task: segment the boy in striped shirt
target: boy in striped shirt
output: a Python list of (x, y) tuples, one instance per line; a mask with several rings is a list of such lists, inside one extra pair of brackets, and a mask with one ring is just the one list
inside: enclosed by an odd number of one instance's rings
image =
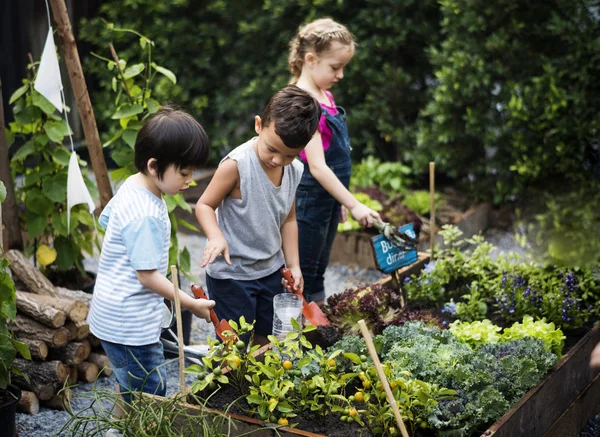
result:
[[(127, 179), (104, 209), (99, 219), (101, 226), (106, 229), (90, 313), (88, 317), (91, 332), (100, 339), (118, 381), (117, 390), (121, 392), (126, 402), (131, 400), (130, 392), (140, 391), (164, 396), (166, 389), (163, 349), (160, 339), (164, 299), (174, 300), (173, 285), (166, 277), (171, 230), (167, 207), (162, 194), (174, 195), (189, 188), (193, 171), (206, 163), (209, 149), (209, 140), (202, 126), (188, 113), (168, 107), (164, 107), (147, 121), (138, 133), (135, 145), (135, 165), (138, 172)], [(196, 316), (209, 320), (209, 310), (215, 305), (213, 300), (196, 300), (180, 291), (181, 304)]]

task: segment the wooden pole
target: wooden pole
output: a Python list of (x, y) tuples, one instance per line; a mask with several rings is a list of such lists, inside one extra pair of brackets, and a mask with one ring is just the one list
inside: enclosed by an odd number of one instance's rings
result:
[(186, 390), (185, 376), (184, 371), (185, 367), (184, 356), (184, 348), (183, 333), (181, 307), (179, 293), (179, 287), (176, 266), (172, 265), (171, 268), (171, 273), (174, 290), (174, 300), (176, 312), (176, 322), (177, 330), (180, 373), (180, 393), (185, 394)]
[[(3, 250), (7, 250), (14, 249), (23, 250), (24, 246), (19, 221), (18, 211), (10, 167), (8, 147), (6, 140), (6, 131), (3, 107), (2, 92), (2, 84), (0, 79), (0, 180), (4, 183), (6, 190), (6, 198), (4, 202), (4, 210), (0, 220), (0, 244)], [(6, 232), (2, 232), (4, 227)]]
[(112, 191), (94, 114), (86, 83), (66, 7), (64, 0), (51, 0), (52, 10), (63, 50), (63, 54), (73, 89), (76, 102), (80, 115), (89, 153), (99, 192), (101, 207), (106, 206), (112, 196)]
[(433, 262), (434, 256), (434, 251), (435, 229), (436, 228), (435, 221), (435, 201), (434, 197), (435, 189), (435, 163), (430, 161), (429, 165), (430, 187), (430, 247), (431, 259)]
[(409, 436), (403, 421), (397, 404), (390, 387), (380, 362), (369, 330), (364, 321), (362, 319), (357, 322), (364, 338), (370, 355), (376, 368), (380, 380), (382, 384), (400, 430), (403, 437), (409, 437)]

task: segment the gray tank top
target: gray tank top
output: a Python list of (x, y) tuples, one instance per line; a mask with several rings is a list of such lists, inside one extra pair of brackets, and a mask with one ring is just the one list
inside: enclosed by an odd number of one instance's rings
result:
[(284, 264), (282, 245), (281, 227), (288, 216), (295, 199), (296, 191), (303, 172), (303, 164), (297, 159), (283, 169), (283, 176), (280, 186), (275, 186), (268, 177), (261, 166), (253, 146), (256, 137), (230, 152), (225, 159), (229, 158), (237, 162), (240, 181), (241, 199), (225, 197), (217, 209), (217, 220), (229, 247), (232, 266), (228, 266), (222, 256), (217, 257), (214, 263), (207, 266), (207, 272), (212, 278), (221, 279), (252, 280), (261, 278), (272, 274)]

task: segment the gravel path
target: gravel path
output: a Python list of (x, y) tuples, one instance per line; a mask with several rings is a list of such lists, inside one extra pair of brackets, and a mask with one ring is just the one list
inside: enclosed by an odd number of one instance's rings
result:
[[(40, 412), (35, 415), (17, 414), (17, 426), (19, 433), (19, 437), (47, 437), (57, 435), (66, 436), (70, 433), (58, 434), (70, 417), (66, 412), (40, 408)], [(375, 270), (367, 270), (356, 267), (341, 265), (331, 265), (326, 272), (325, 279), (326, 295), (330, 296), (360, 284), (371, 283), (383, 278), (383, 274)], [(90, 399), (86, 396), (95, 386), (100, 389), (111, 390), (117, 385), (114, 376), (100, 378), (96, 383), (80, 384), (74, 389), (73, 410), (79, 411), (87, 407), (90, 403)], [(181, 247), (186, 246), (190, 252), (192, 260), (199, 260), (203, 251), (206, 241), (204, 237), (181, 233), (179, 237)], [(211, 324), (194, 317), (190, 339), (192, 343), (205, 343), (208, 335), (215, 339), (214, 329)], [(176, 360), (170, 360), (166, 366), (167, 376), (167, 396), (174, 394), (179, 386), (179, 367)], [(204, 286), (204, 269), (200, 268), (199, 263), (194, 263), (191, 272), (198, 280), (199, 285)], [(91, 258), (84, 261), (86, 269), (93, 272), (97, 271), (97, 259)], [(190, 290), (190, 283), (186, 277), (181, 277), (181, 289), (185, 291)], [(194, 379), (193, 375), (186, 375), (186, 381), (188, 385), (192, 383)]]

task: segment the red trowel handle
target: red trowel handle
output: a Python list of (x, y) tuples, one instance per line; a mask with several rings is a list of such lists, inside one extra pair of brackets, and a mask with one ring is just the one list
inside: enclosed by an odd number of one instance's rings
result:
[(301, 290), (300, 289), (296, 290), (294, 289), (295, 281), (293, 277), (292, 273), (290, 269), (284, 267), (284, 268), (281, 269), (281, 273), (283, 277), (288, 283), (288, 284), (291, 288), (293, 293), (303, 298), (303, 295)]
[[(197, 284), (193, 284), (192, 283), (191, 288), (193, 294), (196, 299), (208, 299), (208, 298), (202, 287), (201, 287)], [(215, 328), (218, 327), (219, 323), (220, 323), (218, 318), (213, 308), (210, 311), (210, 317), (211, 321), (215, 327)]]

